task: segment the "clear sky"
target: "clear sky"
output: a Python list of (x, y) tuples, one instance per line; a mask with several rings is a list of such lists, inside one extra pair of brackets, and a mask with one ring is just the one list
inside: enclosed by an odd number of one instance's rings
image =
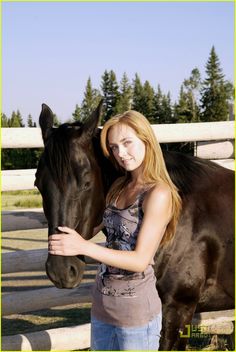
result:
[(69, 119), (74, 111), (76, 103), (81, 103), (85, 86), (89, 75), (94, 88), (100, 88), (101, 77), (105, 70), (114, 70), (119, 82), (123, 73), (126, 72), (131, 82), (137, 71), (143, 83), (147, 79), (156, 90), (158, 83), (164, 93), (170, 92), (173, 103), (177, 99), (180, 87), (184, 79), (188, 78), (193, 68), (198, 67), (203, 79), (205, 75), (205, 66), (212, 46), (215, 46), (226, 79), (233, 81), (234, 59), (234, 4), (230, 2), (89, 2), (57, 2), (53, 3), (35, 2), (7, 2), (2, 4), (2, 30), (3, 112), (10, 116), (13, 110), (19, 109), (26, 121), (28, 114), (32, 115), (34, 121), (38, 121), (42, 102), (48, 104), (62, 122)]

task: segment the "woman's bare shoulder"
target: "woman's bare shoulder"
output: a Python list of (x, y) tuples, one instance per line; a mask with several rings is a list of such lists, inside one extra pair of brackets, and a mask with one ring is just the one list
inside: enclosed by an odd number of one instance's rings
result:
[(169, 186), (169, 185), (164, 182), (161, 181), (149, 188), (150, 189), (146, 192), (145, 197), (143, 203), (143, 210), (144, 208), (144, 211), (148, 204), (149, 205), (154, 206), (152, 205), (163, 203), (161, 202), (165, 202), (169, 203), (171, 200), (171, 190)]

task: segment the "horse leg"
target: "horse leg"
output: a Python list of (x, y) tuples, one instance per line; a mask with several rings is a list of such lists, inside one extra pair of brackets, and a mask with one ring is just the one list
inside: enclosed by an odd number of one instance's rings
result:
[(160, 341), (160, 346), (159, 350), (162, 351), (180, 350), (185, 350), (188, 339), (189, 338), (185, 337), (187, 334), (186, 329), (190, 329), (190, 326), (192, 319), (194, 313), (197, 305), (195, 302), (187, 305), (177, 301), (173, 301), (167, 304), (163, 304), (162, 315), (163, 315), (161, 336)]

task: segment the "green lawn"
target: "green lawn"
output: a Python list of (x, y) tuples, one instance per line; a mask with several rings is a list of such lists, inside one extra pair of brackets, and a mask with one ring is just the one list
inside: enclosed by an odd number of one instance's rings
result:
[(11, 210), (23, 208), (41, 208), (42, 206), (42, 198), (38, 190), (25, 190), (23, 191), (12, 191), (2, 192), (1, 200), (2, 210)]

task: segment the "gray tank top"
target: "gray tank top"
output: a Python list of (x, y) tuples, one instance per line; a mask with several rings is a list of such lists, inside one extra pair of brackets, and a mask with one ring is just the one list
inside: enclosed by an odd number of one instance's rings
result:
[[(161, 302), (156, 287), (156, 280), (152, 266), (150, 264), (145, 271), (141, 273), (132, 272), (101, 264), (98, 270), (95, 283), (92, 294), (93, 300), (91, 314), (98, 319), (111, 324), (124, 327), (141, 326), (146, 324), (161, 312)], [(142, 205), (146, 190), (140, 193), (133, 204), (123, 209), (119, 209), (113, 204), (109, 205), (105, 210), (103, 220), (104, 225), (107, 231), (106, 240), (106, 247), (121, 250), (131, 251), (135, 249), (138, 234), (143, 220), (143, 214)]]

